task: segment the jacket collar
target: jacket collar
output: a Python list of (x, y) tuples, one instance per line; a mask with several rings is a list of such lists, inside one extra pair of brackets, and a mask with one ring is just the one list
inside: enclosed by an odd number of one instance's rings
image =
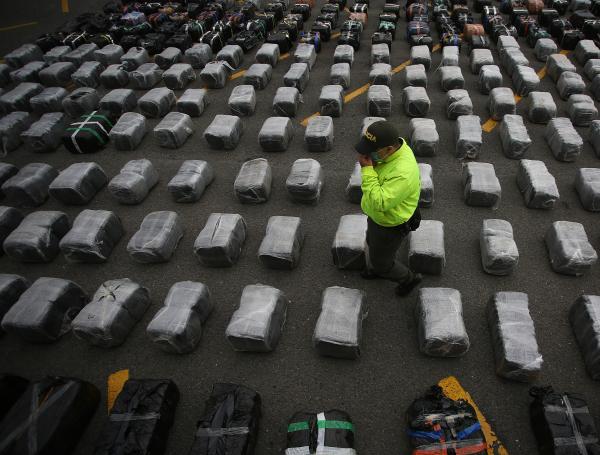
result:
[(404, 139), (400, 138), (402, 142), (399, 148), (393, 153), (387, 157), (383, 160), (383, 163), (388, 163), (393, 161), (400, 157), (400, 156), (403, 152), (404, 148), (405, 150), (406, 143)]

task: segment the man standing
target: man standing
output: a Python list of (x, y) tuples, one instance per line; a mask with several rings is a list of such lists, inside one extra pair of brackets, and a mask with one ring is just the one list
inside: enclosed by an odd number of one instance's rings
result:
[(417, 229), (421, 220), (418, 205), (421, 189), (419, 168), (411, 148), (406, 143), (392, 124), (386, 121), (377, 121), (368, 126), (355, 148), (359, 155), (358, 160), (361, 166), (362, 182), (361, 186), (363, 194), (360, 207), (368, 217), (367, 242), (368, 246), (367, 269), (361, 274), (365, 279), (382, 278), (398, 282), (396, 293), (401, 296), (406, 295), (422, 281), (422, 275), (415, 273), (395, 258), (404, 238), (413, 230)]

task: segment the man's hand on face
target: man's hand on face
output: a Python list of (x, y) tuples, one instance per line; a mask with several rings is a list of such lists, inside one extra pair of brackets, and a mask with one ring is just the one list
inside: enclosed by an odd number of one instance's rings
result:
[(362, 154), (358, 154), (358, 161), (361, 167), (372, 166), (373, 166), (373, 163), (370, 157)]

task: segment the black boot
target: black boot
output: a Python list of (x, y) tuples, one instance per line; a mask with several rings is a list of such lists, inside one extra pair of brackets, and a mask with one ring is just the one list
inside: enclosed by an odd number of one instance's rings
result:
[(409, 281), (396, 287), (396, 294), (399, 296), (404, 296), (408, 295), (411, 291), (421, 283), (423, 276), (419, 273), (414, 273), (412, 279)]

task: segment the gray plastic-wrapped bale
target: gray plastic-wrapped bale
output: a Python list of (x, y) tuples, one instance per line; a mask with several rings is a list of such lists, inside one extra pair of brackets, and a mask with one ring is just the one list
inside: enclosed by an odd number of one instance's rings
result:
[(334, 51), (334, 63), (347, 63), (352, 66), (354, 59), (354, 49), (351, 45), (345, 44), (338, 44)]
[(351, 81), (351, 76), (350, 65), (347, 63), (336, 63), (331, 66), (330, 73), (329, 83), (333, 85), (339, 85), (345, 89), (349, 89)]
[(246, 236), (247, 227), (245, 221), (241, 215), (228, 213), (211, 213), (204, 227), (200, 232), (194, 243), (194, 252), (199, 261), (204, 265), (210, 267), (230, 267), (238, 262)]
[(171, 109), (176, 101), (175, 94), (171, 89), (164, 87), (158, 87), (150, 90), (140, 97), (137, 103), (140, 112), (147, 117), (154, 118), (163, 118)]
[(198, 201), (201, 197), (206, 188), (214, 180), (214, 173), (213, 169), (206, 161), (200, 160), (186, 160), (181, 165), (177, 173), (168, 183), (167, 188), (176, 202), (183, 203), (189, 203)]
[(90, 301), (78, 314), (72, 321), (72, 328), (76, 337), (85, 341), (94, 346), (106, 348), (119, 346), (123, 343), (136, 324), (142, 317), (150, 305), (150, 298), (148, 290), (129, 278), (109, 280), (101, 284)]
[(124, 66), (127, 71), (133, 71), (141, 65), (150, 62), (150, 57), (148, 51), (142, 47), (131, 47), (125, 54), (120, 57), (120, 61)]
[(445, 264), (444, 226), (442, 222), (434, 220), (422, 220), (419, 228), (409, 234), (408, 259), (408, 265), (412, 271), (417, 272), (435, 275), (441, 275)]
[(322, 169), (319, 162), (311, 158), (295, 160), (286, 181), (286, 188), (293, 201), (305, 203), (317, 203), (320, 197), (321, 191), (323, 186), (324, 180)]
[(189, 115), (179, 112), (169, 112), (153, 130), (153, 134), (157, 141), (160, 147), (174, 149), (182, 147), (194, 131), (192, 121)]
[(426, 117), (429, 111), (431, 102), (424, 87), (418, 87), (411, 86), (403, 88), (402, 95), (404, 110), (406, 114), (411, 117)]
[(522, 117), (520, 115), (506, 114), (503, 119), (500, 126), (500, 136), (501, 142), (505, 156), (512, 159), (521, 159), (529, 149), (532, 143)]
[(590, 88), (590, 92), (592, 93), (594, 97), (597, 101), (600, 100), (600, 74), (595, 76), (593, 80)]
[(559, 53), (553, 54), (547, 57), (546, 64), (547, 74), (551, 77), (554, 82), (557, 82), (562, 73), (567, 72), (571, 72), (575, 73), (576, 69), (575, 65), (569, 60), (567, 56)]
[(227, 63), (223, 61), (208, 62), (200, 72), (200, 79), (207, 88), (216, 89), (224, 88), (229, 78), (230, 70)]
[(449, 66), (459, 66), (459, 55), (460, 51), (458, 46), (444, 46), (442, 49), (442, 59), (441, 63), (442, 67)]
[[(160, 82), (163, 76), (163, 72), (156, 63), (144, 63), (134, 70), (128, 73), (128, 79), (131, 81), (133, 88), (140, 90), (146, 90), (150, 89)], [(121, 71), (115, 70), (120, 77), (121, 72), (125, 67), (121, 65)]]
[(595, 152), (596, 156), (600, 157), (600, 120), (595, 120), (591, 122), (590, 129), (589, 140)]
[(356, 162), (352, 172), (349, 178), (345, 191), (347, 199), (352, 203), (357, 204), (361, 204), (362, 194), (362, 187), (361, 189), (362, 181), (361, 168), (360, 163)]
[(91, 162), (84, 162), (82, 163), (75, 163), (63, 170), (49, 186), (49, 194), (54, 198), (67, 205), (84, 205), (91, 201), (96, 194), (107, 184), (108, 178), (103, 170), (98, 164)]
[(243, 125), (240, 118), (237, 116), (219, 114), (215, 116), (211, 123), (204, 132), (204, 137), (211, 148), (221, 150), (233, 150), (238, 144), (243, 132)]
[[(0, 206), (0, 245), (2, 245), (10, 233), (16, 229), (22, 221), (24, 217), (22, 213), (18, 210), (12, 207)], [(0, 256), (4, 254), (4, 250), (0, 248)]]
[(141, 223), (140, 228), (131, 238), (127, 246), (127, 251), (134, 260), (141, 263), (160, 263), (169, 261), (183, 235), (183, 227), (176, 212), (168, 211), (157, 211), (152, 212), (145, 216)]
[(279, 60), (281, 54), (280, 49), (278, 44), (272, 43), (263, 43), (257, 52), (255, 56), (255, 60), (257, 63), (266, 64), (270, 65), (273, 68), (275, 68)]
[(301, 101), (301, 96), (298, 89), (294, 87), (279, 87), (273, 99), (273, 112), (279, 116), (294, 117), (298, 110), (299, 105)]
[(491, 90), (489, 97), (488, 109), (492, 118), (495, 120), (502, 120), (503, 116), (507, 114), (516, 114), (516, 104), (513, 91), (507, 87), (498, 87)]
[(65, 213), (57, 211), (37, 211), (31, 213), (25, 217), (18, 227), (11, 232), (4, 241), (3, 248), (6, 255), (12, 259), (20, 262), (35, 263), (47, 263), (52, 261), (59, 253), (59, 242), (68, 231), (70, 227), (69, 219)]
[(10, 67), (15, 68), (19, 68), (32, 61), (37, 61), (43, 59), (43, 54), (41, 50), (37, 45), (33, 44), (24, 44), (10, 52), (4, 56), (4, 60)]
[(363, 270), (366, 265), (365, 255), (366, 245), (367, 216), (362, 214), (343, 215), (340, 219), (331, 249), (334, 263), (339, 270)]
[(21, 276), (13, 274), (0, 274), (0, 322), (10, 308), (16, 303), (22, 294), (31, 284), (26, 279)]
[(592, 82), (596, 75), (600, 74), (600, 58), (595, 58), (587, 61), (584, 67), (584, 73), (589, 80)]
[(239, 45), (232, 45), (228, 44), (223, 47), (216, 55), (215, 60), (220, 61), (225, 61), (236, 70), (240, 66), (243, 61), (244, 53), (242, 49)]
[(109, 133), (109, 136), (116, 149), (121, 151), (134, 150), (140, 145), (147, 132), (146, 123), (146, 118), (141, 114), (130, 112), (125, 112), (118, 120)]
[(87, 87), (96, 88), (100, 83), (100, 74), (103, 72), (104, 68), (102, 64), (96, 61), (87, 61), (82, 64), (71, 76), (73, 82), (79, 87)]
[(371, 50), (370, 61), (371, 65), (375, 63), (386, 63), (390, 64), (390, 50), (387, 44), (381, 43), (379, 44), (375, 44), (371, 46)]
[(550, 55), (558, 53), (558, 49), (557, 45), (553, 39), (549, 38), (541, 38), (536, 41), (534, 49), (534, 53), (537, 59), (542, 62), (546, 62)]
[(509, 36), (499, 36), (497, 42), (497, 48), (499, 52), (500, 52), (505, 49), (512, 48), (520, 48), (520, 47), (516, 39), (512, 36), (508, 35)]
[(575, 48), (574, 54), (576, 59), (582, 66), (586, 64), (588, 60), (592, 59), (596, 59), (600, 58), (600, 49), (598, 48), (593, 40), (585, 39), (578, 42)]
[(434, 120), (425, 118), (412, 118), (409, 123), (409, 131), (408, 136), (411, 147), (416, 156), (425, 157), (433, 156), (436, 154), (439, 144), (439, 137)]
[(163, 72), (162, 77), (163, 81), (167, 87), (173, 90), (179, 90), (184, 89), (187, 85), (196, 80), (196, 74), (190, 64), (186, 63), (175, 63), (170, 68)]
[(600, 211), (600, 168), (581, 168), (576, 171), (575, 185), (579, 198), (584, 209), (594, 212)]
[(56, 46), (49, 50), (43, 55), (43, 59), (46, 63), (51, 64), (62, 61), (63, 57), (71, 51), (71, 48), (68, 46)]
[(272, 179), (272, 173), (271, 168), (267, 160), (263, 158), (256, 158), (258, 159), (248, 160), (242, 165), (234, 183), (234, 191), (238, 199), (243, 203), (257, 204), (266, 202), (270, 198)]
[(473, 206), (497, 208), (500, 202), (501, 194), (501, 188), (500, 183), (495, 173), (494, 166), (490, 163), (470, 162), (463, 165), (462, 179), (464, 188), (464, 197), (467, 205)]
[(369, 87), (367, 95), (367, 111), (368, 115), (372, 116), (387, 117), (391, 115), (392, 107), (392, 97), (390, 88), (385, 85), (374, 85)]
[(501, 86), (503, 78), (500, 69), (497, 65), (483, 65), (480, 69), (479, 73), (478, 82), (479, 89), (482, 94), (489, 94), (492, 89)]
[(12, 204), (21, 207), (36, 207), (44, 203), (48, 197), (48, 188), (50, 184), (58, 175), (58, 171), (49, 165), (44, 163), (28, 163), (20, 169), (18, 173), (10, 178), (2, 184), (1, 190)]
[(544, 162), (536, 160), (531, 160), (521, 159), (516, 178), (519, 189), (523, 195), (526, 206), (530, 208), (551, 209), (559, 198), (559, 194), (554, 177), (548, 171)]
[(265, 237), (263, 239), (259, 248), (258, 255), (261, 262), (269, 268), (288, 270), (294, 269), (298, 264), (304, 237), (301, 225), (301, 219), (297, 217), (283, 216), (271, 216), (268, 221)]
[(313, 344), (319, 355), (347, 359), (356, 359), (360, 356), (361, 350), (360, 346), (362, 337), (362, 323), (368, 313), (365, 293), (360, 290), (342, 287), (334, 286), (325, 289), (322, 295), (320, 314), (316, 324), (313, 336)]
[[(452, 89), (447, 92), (446, 111), (447, 118), (451, 120), (456, 120), (459, 116), (466, 115), (473, 115), (473, 104), (471, 99), (467, 90), (463, 89)], [(455, 67), (447, 67), (451, 69)]]
[(150, 161), (146, 159), (130, 160), (109, 183), (108, 188), (110, 194), (121, 204), (133, 205), (141, 203), (145, 198), (149, 192), (158, 182), (159, 176), (156, 170)]
[(494, 65), (494, 60), (491, 51), (488, 49), (472, 49), (470, 56), (470, 66), (472, 74), (476, 75), (480, 73), (481, 68), (486, 65)]
[(28, 289), (23, 292), (18, 300), (8, 311), (2, 321), (2, 330), (14, 334), (26, 341), (34, 343), (50, 343), (57, 340), (71, 329), (71, 322), (73, 318), (89, 300), (86, 294), (75, 282), (58, 278), (41, 277), (37, 279)]
[(93, 111), (98, 109), (100, 100), (99, 96), (96, 90), (91, 88), (79, 88), (64, 97), (62, 101), (62, 106), (66, 114), (73, 118), (78, 118), (83, 115), (88, 114)]
[(162, 70), (166, 70), (173, 65), (181, 61), (182, 57), (182, 53), (181, 50), (175, 47), (168, 47), (158, 54), (154, 55), (154, 61)]
[(246, 286), (243, 290), (239, 306), (232, 316), (226, 330), (226, 337), (235, 351), (271, 352), (277, 346), (285, 323), (288, 301), (285, 295), (280, 290), (273, 287), (260, 284)]
[(432, 207), (434, 200), (434, 186), (432, 176), (432, 168), (430, 164), (424, 163), (418, 163), (419, 170), (421, 183), (421, 188), (419, 202), (419, 207)]
[(529, 311), (528, 295), (520, 292), (497, 292), (491, 298), (487, 307), (487, 318), (491, 333), (494, 350), (497, 374), (507, 379), (522, 382), (534, 382), (539, 375), (543, 362), (537, 343), (534, 324)]
[(403, 87), (427, 87), (427, 76), (426, 69), (424, 65), (420, 63), (414, 63), (407, 66), (402, 73), (401, 78), (402, 78), (401, 85)]
[(235, 86), (231, 93), (228, 100), (228, 105), (231, 112), (233, 114), (240, 117), (250, 116), (254, 114), (256, 106), (256, 95), (254, 86), (247, 84)]
[(558, 117), (549, 121), (545, 129), (544, 137), (553, 154), (557, 160), (567, 162), (575, 161), (577, 157), (581, 154), (583, 147), (583, 140), (573, 126), (569, 118), (562, 117)]
[(0, 118), (0, 138), (2, 153), (4, 155), (18, 148), (22, 142), (22, 133), (28, 129), (29, 129), (33, 122), (33, 118), (27, 112), (19, 111), (15, 111)]
[(30, 62), (21, 68), (14, 70), (10, 72), (10, 76), (11, 80), (15, 83), (28, 82), (39, 82), (39, 78), (38, 75), (39, 71), (46, 67), (47, 63), (43, 61), (33, 61), (35, 62)]
[(476, 159), (479, 155), (482, 145), (482, 130), (479, 116), (473, 115), (464, 115), (457, 118), (455, 129), (456, 145), (455, 152), (455, 156), (460, 159), (470, 158), (471, 159)]
[(480, 245), (482, 265), (485, 272), (492, 275), (502, 276), (510, 274), (518, 264), (519, 256), (518, 249), (513, 237), (513, 230), (511, 224), (507, 221), (499, 219), (484, 219), (480, 237)]
[(583, 225), (579, 223), (566, 221), (555, 221), (547, 231), (545, 236), (545, 240), (549, 255), (551, 266), (555, 272), (568, 275), (581, 276), (597, 262), (598, 257), (595, 250), (589, 241)]
[(308, 151), (313, 152), (325, 152), (332, 149), (334, 140), (334, 126), (332, 117), (328, 116), (317, 116), (309, 119), (305, 132), (304, 139)]
[[(10, 178), (18, 173), (18, 169), (15, 165), (8, 163), (0, 162), (0, 186)], [(3, 199), (5, 196), (0, 188), (0, 199)]]
[(462, 302), (460, 292), (454, 289), (446, 288), (420, 288), (415, 311), (418, 327), (419, 349), (424, 354), (436, 357), (459, 357), (467, 353), (470, 346), (470, 342), (463, 319)]
[(63, 61), (54, 63), (43, 69), (38, 73), (41, 83), (46, 86), (57, 86), (66, 87), (72, 82), (71, 77), (78, 67), (75, 64)]
[(412, 46), (410, 50), (410, 59), (411, 65), (415, 65), (422, 64), (426, 70), (429, 70), (431, 63), (431, 54), (428, 45), (418, 45), (416, 46)]
[(294, 55), (294, 61), (297, 63), (305, 63), (308, 65), (308, 69), (311, 70), (316, 62), (317, 55), (315, 49), (314, 45), (305, 43), (299, 43), (296, 48)]
[(11, 83), (10, 77), (11, 67), (4, 63), (0, 63), (0, 87), (5, 87)]
[(551, 119), (555, 118), (557, 114), (557, 108), (551, 93), (547, 92), (536, 91), (529, 93), (528, 99), (528, 119), (533, 123), (544, 124), (548, 123)]
[(392, 69), (390, 64), (384, 63), (376, 63), (371, 66), (371, 69), (369, 75), (369, 81), (371, 85), (385, 85), (389, 87), (391, 86), (392, 74)]
[(518, 66), (529, 66), (530, 63), (523, 53), (519, 48), (508, 48), (503, 50), (500, 54), (501, 58), (501, 62), (509, 75), (512, 76)]
[(29, 82), (23, 82), (16, 86), (16, 87), (0, 96), (0, 110), (5, 113), (9, 113), (15, 111), (31, 111), (30, 100), (35, 96), (41, 93), (44, 88), (41, 84)]
[(184, 61), (188, 63), (195, 69), (202, 69), (208, 63), (213, 60), (213, 55), (211, 47), (205, 43), (195, 43), (191, 48), (187, 49), (184, 54)]
[(534, 91), (538, 90), (540, 83), (540, 78), (534, 69), (528, 66), (518, 65), (512, 75), (513, 84), (517, 95), (521, 96), (525, 96)]
[(586, 368), (593, 380), (600, 380), (600, 297), (595, 295), (580, 295), (572, 306), (569, 312), (569, 320), (576, 339), (583, 356)]
[(335, 117), (340, 117), (342, 114), (344, 102), (343, 93), (343, 87), (340, 85), (326, 85), (322, 87), (319, 97), (320, 114)]
[(102, 210), (91, 210), (87, 209), (80, 212), (74, 221), (72, 227), (69, 231), (62, 239), (59, 246), (67, 261), (74, 263), (102, 263), (106, 261), (114, 248), (124, 233), (120, 219), (114, 212)]
[(130, 89), (114, 89), (106, 94), (99, 102), (100, 109), (105, 110), (116, 116), (121, 116), (123, 113), (131, 111), (135, 109), (137, 105), (137, 100), (134, 91)]
[(94, 51), (93, 53), (94, 59), (102, 64), (102, 65), (107, 66), (120, 63), (120, 57), (124, 54), (124, 50), (120, 45), (114, 44), (108, 44), (101, 48)]
[(441, 80), (440, 78), (442, 91), (447, 91), (455, 89), (464, 89), (465, 81), (461, 70), (459, 66), (443, 66), (440, 68)]
[(258, 141), (263, 151), (270, 152), (282, 152), (286, 150), (293, 136), (294, 132), (293, 126), (291, 120), (287, 117), (269, 117), (264, 122), (258, 135)]
[(188, 89), (177, 99), (176, 108), (179, 112), (183, 112), (191, 117), (200, 117), (208, 104), (206, 89)]
[(170, 289), (165, 300), (164, 305), (155, 315), (147, 327), (146, 332), (150, 339), (162, 350), (169, 353), (182, 354), (192, 352), (201, 340), (202, 326), (208, 318), (214, 307), (208, 287), (201, 282), (182, 281), (174, 284)]
[(583, 94), (572, 94), (568, 100), (568, 110), (569, 116), (574, 126), (590, 126), (591, 122), (598, 116), (598, 111), (593, 100), (590, 96)]
[(565, 72), (560, 75), (557, 84), (557, 90), (559, 94), (563, 100), (568, 100), (571, 95), (575, 94), (583, 94), (586, 88), (585, 83), (582, 78), (578, 73), (570, 72)]
[(296, 88), (299, 92), (303, 92), (308, 84), (310, 75), (310, 69), (307, 63), (301, 63), (293, 63), (285, 74), (283, 80), (286, 87)]
[(255, 63), (250, 66), (246, 71), (244, 75), (244, 84), (252, 85), (255, 89), (260, 90), (265, 89), (271, 79), (273, 70), (271, 65), (267, 64)]
[(79, 46), (69, 53), (63, 57), (63, 61), (70, 62), (78, 66), (79, 66), (85, 62), (94, 60), (94, 52), (100, 48), (94, 43), (84, 43)]
[(67, 90), (61, 87), (49, 87), (44, 89), (41, 93), (32, 97), (30, 100), (30, 106), (33, 112), (39, 115), (52, 112), (59, 112), (63, 110), (63, 100), (69, 93)]

